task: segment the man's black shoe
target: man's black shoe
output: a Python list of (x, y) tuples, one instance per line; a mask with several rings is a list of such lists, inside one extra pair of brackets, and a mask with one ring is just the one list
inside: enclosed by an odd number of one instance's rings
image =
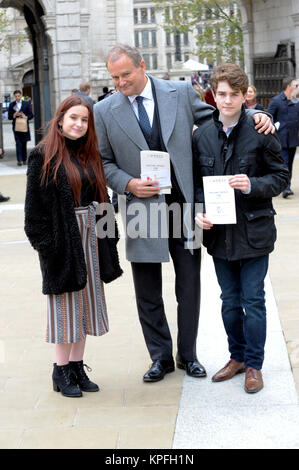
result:
[(0, 202), (5, 202), (9, 200), (11, 198), (9, 197), (4, 197), (0, 192)]
[(179, 369), (187, 370), (186, 371), (186, 372), (189, 376), (197, 378), (204, 377), (208, 376), (204, 367), (198, 360), (190, 361), (184, 361), (178, 354), (176, 357), (176, 364)]
[(174, 371), (175, 369), (173, 360), (155, 360), (149, 370), (147, 371), (143, 377), (143, 381), (146, 382), (156, 382), (162, 380), (166, 374)]
[(290, 189), (285, 189), (282, 194), (283, 198), (286, 198), (291, 195), (294, 195), (293, 191)]

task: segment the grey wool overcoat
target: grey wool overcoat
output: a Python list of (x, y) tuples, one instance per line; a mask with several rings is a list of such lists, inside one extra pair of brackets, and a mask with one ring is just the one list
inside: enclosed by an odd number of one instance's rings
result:
[[(192, 158), (192, 132), (194, 124), (199, 125), (212, 115), (214, 108), (200, 100), (200, 96), (193, 88), (191, 83), (182, 81), (174, 82), (151, 77), (155, 87), (163, 141), (171, 160), (178, 184), (186, 202), (184, 217), (184, 223), (187, 229), (186, 234), (191, 233), (193, 221), (193, 212), (194, 192)], [(109, 187), (118, 194), (123, 195), (130, 178), (140, 178), (140, 150), (147, 150), (148, 146), (128, 98), (118, 91), (108, 98), (97, 103), (94, 107), (94, 113), (100, 153), (102, 158)], [(165, 201), (165, 195), (160, 195), (155, 197), (145, 198), (133, 197), (126, 201), (126, 251), (127, 259), (132, 262), (162, 262), (169, 261), (168, 239), (160, 231), (163, 219), (166, 215), (165, 205), (159, 204)], [(159, 217), (157, 217), (156, 207), (159, 207)], [(139, 229), (132, 232), (134, 225)]]

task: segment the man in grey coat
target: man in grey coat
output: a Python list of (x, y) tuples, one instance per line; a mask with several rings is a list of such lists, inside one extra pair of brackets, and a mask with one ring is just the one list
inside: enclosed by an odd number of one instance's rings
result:
[[(126, 258), (131, 262), (138, 312), (144, 336), (153, 364), (143, 377), (144, 382), (155, 382), (164, 378), (165, 374), (174, 371), (171, 336), (165, 314), (162, 293), (162, 270), (161, 263), (169, 261), (169, 252), (172, 258), (176, 275), (175, 290), (178, 307), (177, 367), (184, 369), (192, 377), (206, 377), (206, 371), (197, 359), (196, 346), (200, 301), (200, 248), (188, 249), (192, 229), (193, 207), (192, 129), (194, 124), (199, 125), (212, 115), (214, 108), (202, 102), (199, 95), (188, 82), (176, 82), (161, 80), (145, 74), (145, 63), (137, 49), (126, 45), (117, 45), (108, 54), (107, 67), (118, 93), (94, 105), (95, 120), (100, 152), (109, 186), (120, 195), (126, 195)], [(160, 190), (155, 181), (142, 181), (141, 176), (140, 150), (168, 151), (171, 162), (171, 194), (159, 194)], [(254, 117), (260, 132), (272, 127), (268, 116), (260, 115)], [(130, 232), (137, 209), (142, 216), (138, 236)], [(174, 203), (182, 216), (177, 219), (166, 209)], [(161, 235), (161, 226), (169, 214), (169, 233)], [(153, 220), (153, 214), (159, 206), (162, 223)], [(157, 226), (157, 233), (153, 235), (151, 231), (153, 225)]]
[(80, 90), (75, 93), (75, 94), (84, 98), (92, 108), (94, 104), (92, 98), (88, 95), (90, 94), (91, 86), (89, 82), (83, 82), (81, 83), (80, 84)]

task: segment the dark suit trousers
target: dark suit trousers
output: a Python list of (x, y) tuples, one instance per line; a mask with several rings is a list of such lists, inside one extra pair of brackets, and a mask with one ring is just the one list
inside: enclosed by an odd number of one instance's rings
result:
[[(175, 292), (178, 305), (177, 310), (178, 333), (177, 342), (177, 349), (182, 358), (188, 361), (196, 360), (196, 342), (198, 326), (200, 303), (200, 268), (201, 254), (200, 249), (195, 250), (193, 255), (184, 246), (185, 238), (169, 238), (169, 250), (173, 261), (175, 272)], [(136, 298), (139, 317), (147, 347), (153, 361), (158, 359), (163, 360), (168, 360), (172, 358), (172, 341), (165, 313), (162, 295), (162, 263), (131, 263), (132, 267)]]
[(19, 162), (23, 162), (25, 163), (27, 159), (27, 141), (23, 139), (20, 136), (18, 132), (14, 132), (16, 145), (16, 151), (17, 161)]
[(288, 188), (290, 188), (291, 179), (292, 177), (292, 173), (293, 163), (296, 152), (296, 147), (292, 147), (288, 148), (283, 148), (281, 149), (281, 153), (285, 162), (288, 167), (290, 175), (289, 183)]

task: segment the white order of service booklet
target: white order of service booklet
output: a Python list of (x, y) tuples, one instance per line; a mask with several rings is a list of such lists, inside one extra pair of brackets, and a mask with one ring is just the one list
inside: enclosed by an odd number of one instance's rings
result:
[(231, 176), (227, 175), (209, 176), (203, 177), (203, 182), (206, 212), (206, 218), (214, 224), (236, 224), (236, 219), (235, 196), (234, 189), (229, 185), (228, 181)]
[(161, 189), (159, 194), (170, 194), (172, 185), (171, 184), (170, 155), (166, 152), (147, 150), (143, 150), (140, 152), (141, 166), (141, 179), (144, 181), (157, 180)]

